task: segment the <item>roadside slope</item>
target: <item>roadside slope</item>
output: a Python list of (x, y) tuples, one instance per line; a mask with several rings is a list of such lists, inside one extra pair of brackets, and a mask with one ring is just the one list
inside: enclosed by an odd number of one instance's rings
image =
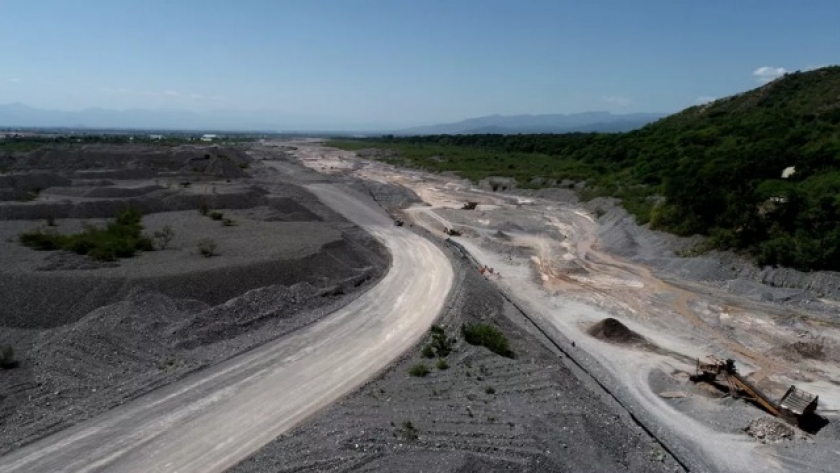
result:
[(309, 188), (323, 201), (381, 241), (393, 255), (392, 269), (377, 286), (339, 311), (293, 336), (273, 342), (136, 400), (88, 422), (46, 438), (0, 459), (0, 471), (85, 471), (104, 468), (122, 471), (221, 471), (233, 465), (324, 406), (351, 391), (390, 364), (423, 335), (444, 306), (455, 277), (449, 260), (435, 245), (405, 229), (395, 227), (390, 219), (353, 192), (327, 185), (314, 185)]

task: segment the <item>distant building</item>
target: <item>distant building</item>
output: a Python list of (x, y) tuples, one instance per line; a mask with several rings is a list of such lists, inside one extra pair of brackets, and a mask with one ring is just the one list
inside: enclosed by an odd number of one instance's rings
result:
[(211, 142), (217, 139), (218, 137), (217, 135), (213, 134), (205, 134), (201, 136), (201, 141), (206, 142)]
[(163, 135), (157, 134), (150, 134), (149, 137), (149, 139), (154, 140), (161, 140), (163, 139)]

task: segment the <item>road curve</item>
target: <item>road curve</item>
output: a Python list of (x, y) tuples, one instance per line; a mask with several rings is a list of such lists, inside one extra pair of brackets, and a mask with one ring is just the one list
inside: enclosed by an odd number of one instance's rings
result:
[(0, 471), (42, 472), (73, 471), (167, 472), (214, 472), (231, 467), (310, 415), (348, 393), (391, 363), (423, 335), (443, 308), (455, 276), (448, 258), (435, 245), (406, 229), (395, 226), (387, 216), (352, 191), (329, 185), (314, 185), (309, 187), (323, 202), (369, 232), (387, 247), (393, 258), (391, 270), (376, 286), (337, 312), (299, 332), (192, 375), (74, 427), (45, 438), (0, 458)]

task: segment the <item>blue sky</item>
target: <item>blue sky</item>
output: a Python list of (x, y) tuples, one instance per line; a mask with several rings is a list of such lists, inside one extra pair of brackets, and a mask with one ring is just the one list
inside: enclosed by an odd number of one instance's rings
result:
[(188, 110), (268, 110), (293, 116), (308, 116), (356, 127), (425, 124), (491, 114), (560, 113), (606, 110), (618, 113), (676, 111), (712, 97), (720, 97), (753, 88), (783, 70), (807, 69), (840, 62), (840, 0), (635, 0), (540, 1), (378, 0), (0, 0), (0, 104), (17, 102), (40, 108), (76, 110), (88, 107), (116, 108), (172, 108)]

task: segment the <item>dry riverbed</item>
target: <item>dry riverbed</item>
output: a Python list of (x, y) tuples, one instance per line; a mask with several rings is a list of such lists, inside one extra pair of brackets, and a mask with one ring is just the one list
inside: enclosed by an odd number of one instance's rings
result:
[[(738, 257), (722, 253), (682, 259), (675, 252), (689, 249), (697, 240), (676, 238), (636, 226), (626, 213), (606, 198), (581, 205), (567, 189), (501, 193), (451, 177), (401, 169), (313, 143), (295, 143), (293, 152), (304, 165), (323, 173), (353, 177), (407, 187), (424, 202), (401, 213), (402, 218), (444, 239), (447, 227), (462, 234), (453, 238), (480, 264), (494, 269), (483, 275), (527, 311), (542, 329), (569, 352), (598, 379), (613, 387), (615, 396), (699, 470), (752, 470), (758, 465), (766, 471), (831, 471), (839, 458), (840, 434), (836, 420), (840, 402), (840, 329), (836, 273), (807, 274), (754, 267)], [(740, 371), (776, 399), (792, 384), (820, 396), (820, 416), (828, 423), (811, 432), (771, 439), (751, 437), (744, 429), (766, 414), (748, 402), (724, 396), (719, 390), (689, 382), (697, 361), (709, 355), (735, 358)], [(629, 344), (624, 337), (592, 336), (592, 328), (612, 317), (631, 333)], [(468, 200), (479, 204), (473, 211), (461, 208)]]

